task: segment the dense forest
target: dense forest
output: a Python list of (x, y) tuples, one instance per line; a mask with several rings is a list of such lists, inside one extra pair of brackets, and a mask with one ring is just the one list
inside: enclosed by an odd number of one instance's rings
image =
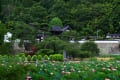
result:
[[(29, 37), (31, 35), (36, 31), (30, 27), (29, 26), (28, 24), (33, 23), (36, 27), (34, 28), (38, 29), (45, 26), (41, 26), (44, 25), (49, 25), (49, 23), (53, 18), (57, 17), (60, 19), (61, 19), (63, 26), (69, 25), (73, 30), (80, 34), (80, 36), (84, 36), (86, 35), (93, 36), (97, 35), (97, 32), (99, 32), (99, 36), (104, 37), (106, 34), (111, 33), (119, 33), (120, 27), (120, 4), (119, 0), (0, 0), (0, 18), (1, 22), (0, 23), (5, 26), (6, 26), (7, 31), (8, 30), (15, 34), (13, 35), (19, 38), (25, 37)], [(26, 33), (30, 34), (28, 36)], [(24, 34), (26, 34), (27, 35), (23, 35)], [(1, 28), (3, 29), (2, 26)], [(22, 35), (21, 34), (22, 32)]]

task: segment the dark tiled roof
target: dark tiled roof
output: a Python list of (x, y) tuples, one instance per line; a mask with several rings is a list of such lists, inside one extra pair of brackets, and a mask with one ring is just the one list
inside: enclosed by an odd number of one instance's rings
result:
[(61, 30), (64, 31), (65, 31), (69, 29), (71, 30), (72, 29), (68, 26), (70, 25), (68, 25)]
[(120, 34), (109, 34), (106, 36), (120, 36)]
[(49, 36), (49, 34), (44, 34), (40, 33), (35, 35), (37, 36), (35, 37), (42, 37)]
[(61, 26), (52, 26), (52, 30), (50, 31), (61, 31), (63, 30), (59, 27)]
[(60, 26), (52, 26), (52, 30), (50, 31), (65, 31), (69, 29), (71, 30), (71, 27), (70, 29), (69, 25), (61, 29)]
[(36, 27), (31, 23), (28, 24), (32, 27)]
[(43, 36), (43, 34), (36, 34), (36, 36)]

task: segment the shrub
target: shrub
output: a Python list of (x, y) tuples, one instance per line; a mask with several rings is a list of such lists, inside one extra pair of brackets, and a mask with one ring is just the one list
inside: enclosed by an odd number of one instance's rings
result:
[(63, 61), (64, 60), (64, 56), (60, 54), (57, 54), (50, 56), (51, 61), (52, 60), (59, 61)]
[(86, 58), (90, 57), (92, 53), (87, 51), (82, 51), (79, 53), (79, 57), (82, 58)]
[(48, 60), (48, 56), (46, 54), (44, 57), (44, 60)]
[(58, 57), (57, 59), (60, 61), (63, 61), (64, 60), (64, 56), (60, 54), (57, 54), (57, 58)]
[(0, 55), (0, 62), (2, 59), (2, 55)]
[(26, 54), (23, 53), (20, 53), (19, 56), (21, 57)]
[(11, 65), (14, 67), (9, 68), (9, 66), (4, 67), (6, 66), (1, 66), (0, 64), (0, 80), (24, 80), (28, 71), (33, 70), (33, 69), (34, 68), (29, 65), (25, 66), (22, 64), (18, 65)]
[(64, 61), (64, 56), (62, 54), (60, 57), (60, 61)]
[(18, 63), (19, 59), (19, 55), (15, 55), (15, 59)]
[(42, 60), (42, 56), (40, 55), (38, 55), (38, 60), (42, 61), (40, 60)]
[(54, 53), (55, 52), (51, 49), (41, 49), (36, 53), (39, 55), (49, 55)]
[(98, 44), (93, 43), (95, 42), (88, 41), (90, 42), (86, 42), (81, 45), (81, 51), (87, 51), (93, 53), (90, 55), (95, 56), (99, 55), (99, 49), (97, 45)]
[(38, 52), (37, 50), (37, 55), (43, 55), (40, 50)]
[(58, 59), (57, 60), (57, 55), (53, 55), (53, 60), (57, 61)]
[(6, 55), (4, 55), (4, 60), (8, 61), (8, 56)]
[(33, 55), (33, 61), (36, 61), (37, 60), (37, 56), (35, 55)]
[(120, 60), (120, 56), (117, 56), (113, 59), (116, 60)]
[(88, 60), (90, 61), (97, 61), (97, 58), (95, 57), (93, 57)]
[(8, 58), (8, 56), (6, 55), (4, 55), (4, 58)]
[[(12, 49), (12, 45), (14, 44), (10, 43), (5, 43), (1, 45), (0, 46), (0, 54), (2, 55), (6, 55), (4, 54), (8, 55), (11, 55)], [(1, 38), (0, 37), (0, 39), (1, 39)]]
[(0, 55), (0, 58), (2, 58), (2, 55)]
[(72, 58), (78, 57), (80, 50), (80, 45), (77, 43), (69, 43), (71, 44), (67, 44), (67, 46), (65, 48), (66, 54), (69, 56), (74, 57)]
[(13, 58), (15, 58), (15, 56), (9, 56), (9, 60), (7, 61), (12, 62), (17, 60)]
[(29, 61), (31, 61), (31, 56), (29, 54), (27, 57), (28, 62)]
[(19, 58), (19, 55), (15, 55), (15, 58)]
[(26, 57), (24, 56), (26, 55), (22, 55), (21, 59), (24, 63)]
[(52, 62), (53, 60), (53, 55), (50, 55), (49, 57)]

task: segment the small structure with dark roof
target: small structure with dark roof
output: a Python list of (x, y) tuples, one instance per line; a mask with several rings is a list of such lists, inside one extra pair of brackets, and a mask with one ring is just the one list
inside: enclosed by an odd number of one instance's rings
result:
[(58, 35), (63, 32), (68, 30), (72, 30), (69, 26), (69, 25), (61, 29), (60, 26), (52, 26), (52, 29), (49, 31), (54, 35)]
[[(63, 32), (66, 31), (72, 30), (69, 26), (68, 24), (66, 27), (62, 28), (59, 27), (61, 26), (52, 26), (51, 30), (47, 32), (47, 31), (39, 29), (38, 28), (38, 33), (34, 36), (36, 36), (36, 39), (39, 43), (39, 41), (43, 41), (45, 37), (52, 36), (53, 35), (57, 36)], [(32, 23), (30, 26), (34, 27), (33, 26)]]
[(62, 31), (65, 31), (72, 30), (69, 26), (68, 24), (67, 26), (62, 29)]
[(109, 34), (105, 37), (108, 38), (119, 39), (120, 39), (120, 34)]

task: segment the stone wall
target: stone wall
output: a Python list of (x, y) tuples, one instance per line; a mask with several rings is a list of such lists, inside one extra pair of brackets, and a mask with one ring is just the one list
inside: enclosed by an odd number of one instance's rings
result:
[[(98, 47), (100, 50), (100, 54), (103, 54), (101, 55), (106, 54), (120, 54), (119, 41), (94, 41), (98, 46)], [(86, 41), (77, 41), (81, 44), (85, 42)]]
[(120, 54), (119, 45), (118, 43), (97, 43), (98, 46), (100, 50), (100, 54)]
[(13, 52), (14, 54), (18, 54), (22, 52), (24, 53), (25, 52), (25, 48), (23, 44), (22, 47), (19, 47), (19, 42), (14, 42), (13, 48)]

